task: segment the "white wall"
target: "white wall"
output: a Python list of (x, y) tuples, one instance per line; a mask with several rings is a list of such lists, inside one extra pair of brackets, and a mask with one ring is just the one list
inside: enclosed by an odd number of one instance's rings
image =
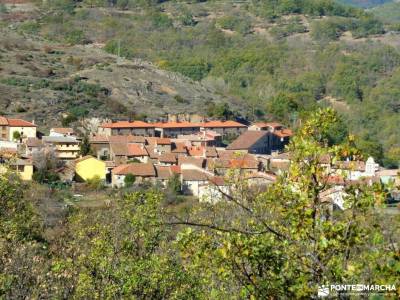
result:
[(36, 127), (9, 127), (9, 140), (12, 141), (13, 139), (13, 133), (16, 131), (20, 133), (23, 133), (23, 137), (36, 137)]

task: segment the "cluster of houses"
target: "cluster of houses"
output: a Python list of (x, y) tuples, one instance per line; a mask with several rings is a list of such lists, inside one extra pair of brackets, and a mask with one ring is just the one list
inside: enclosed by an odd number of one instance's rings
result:
[[(57, 170), (62, 180), (83, 182), (95, 178), (102, 180), (107, 185), (117, 188), (123, 187), (127, 182), (127, 177), (133, 177), (136, 183), (146, 182), (167, 186), (170, 180), (179, 180), (182, 192), (202, 199), (215, 201), (229, 194), (232, 183), (230, 179), (232, 170), (240, 174), (241, 180), (256, 188), (261, 188), (275, 181), (279, 173), (287, 169), (290, 163), (290, 154), (283, 152), (293, 134), (291, 130), (276, 122), (255, 123), (248, 126), (235, 121), (171, 122), (150, 123), (141, 121), (124, 121), (105, 123), (89, 134), (90, 155), (81, 156), (82, 137), (71, 128), (51, 128), (49, 135), (39, 137), (34, 122), (0, 117), (0, 156), (1, 162), (16, 170), (24, 180), (31, 180), (35, 170), (33, 158), (37, 153), (52, 151), (57, 159), (65, 163)], [(338, 162), (333, 167), (335, 176), (330, 176), (331, 187), (324, 192), (324, 197), (343, 209), (343, 192), (348, 180), (354, 182), (367, 179), (371, 182), (378, 180), (384, 181), (397, 180), (397, 170), (383, 170), (370, 158), (366, 161), (350, 161)]]

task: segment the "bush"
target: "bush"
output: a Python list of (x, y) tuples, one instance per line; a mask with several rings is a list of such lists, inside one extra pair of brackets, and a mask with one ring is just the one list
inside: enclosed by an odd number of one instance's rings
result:
[(88, 179), (86, 183), (89, 188), (93, 190), (99, 190), (104, 188), (104, 180), (99, 177), (101, 176), (96, 175), (89, 179)]
[(239, 16), (227, 16), (220, 18), (218, 21), (218, 25), (223, 29), (235, 31), (242, 34), (246, 34), (250, 32), (251, 28), (251, 23), (248, 19), (244, 18), (242, 18)]
[(77, 44), (81, 44), (85, 42), (85, 35), (83, 31), (78, 29), (74, 30), (71, 30), (73, 31), (67, 33), (65, 37), (65, 40), (69, 43), (73, 45)]
[(185, 99), (181, 96), (179, 95), (175, 95), (174, 98), (176, 101), (177, 102), (183, 104), (183, 103), (188, 104), (189, 102), (189, 101)]
[(136, 177), (132, 174), (130, 173), (126, 175), (124, 179), (124, 186), (128, 188), (133, 186), (134, 182), (135, 184)]

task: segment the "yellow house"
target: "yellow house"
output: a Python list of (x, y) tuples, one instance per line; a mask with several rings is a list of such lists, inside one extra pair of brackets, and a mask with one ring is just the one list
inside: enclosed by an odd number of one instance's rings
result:
[(89, 155), (75, 160), (75, 171), (76, 177), (80, 179), (80, 180), (87, 181), (88, 179), (92, 179), (93, 177), (97, 176), (101, 179), (105, 180), (106, 176), (106, 163), (103, 161), (96, 158), (92, 156)]
[(22, 159), (17, 159), (14, 161), (12, 161), (7, 165), (4, 164), (0, 165), (0, 173), (6, 173), (8, 169), (10, 169), (14, 171), (18, 174), (19, 174), (20, 178), (25, 181), (30, 181), (32, 180), (33, 172), (33, 165), (31, 161), (30, 160)]

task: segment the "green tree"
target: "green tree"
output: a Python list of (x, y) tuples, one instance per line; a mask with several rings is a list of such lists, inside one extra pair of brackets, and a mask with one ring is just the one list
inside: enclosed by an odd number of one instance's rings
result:
[[(191, 228), (183, 229), (178, 238), (182, 256), (187, 259), (186, 267), (191, 272), (200, 274), (204, 283), (208, 285), (211, 292), (222, 298), (235, 294), (245, 298), (310, 298), (315, 297), (319, 285), (335, 283), (362, 282), (391, 282), (398, 284), (398, 269), (400, 262), (396, 249), (390, 249), (391, 239), (399, 240), (398, 228), (393, 232), (382, 231), (386, 224), (380, 208), (385, 199), (385, 194), (379, 185), (350, 185), (345, 187), (344, 211), (336, 211), (332, 202), (324, 198), (322, 193), (331, 187), (327, 182), (327, 168), (320, 163), (330, 156), (331, 164), (351, 152), (353, 157), (358, 152), (347, 143), (340, 146), (326, 147), (327, 132), (337, 120), (336, 114), (331, 110), (317, 111), (300, 129), (289, 145), (292, 159), (289, 170), (263, 193), (254, 195), (250, 191), (243, 178), (230, 179), (235, 183), (236, 189), (226, 196), (228, 201), (222, 201), (212, 207), (205, 205), (188, 219), (180, 219), (175, 223), (191, 225)], [(396, 217), (389, 222), (399, 222)]]
[(131, 187), (132, 187), (136, 180), (136, 177), (132, 174), (130, 173), (126, 175), (124, 179), (124, 186), (128, 188)]
[(83, 156), (85, 156), (93, 153), (92, 149), (91, 149), (89, 137), (88, 135), (84, 135), (84, 136), (81, 142), (80, 147), (80, 154)]
[(13, 140), (20, 140), (21, 138), (21, 133), (18, 131), (14, 131), (13, 134)]
[(168, 181), (167, 185), (168, 189), (174, 193), (176, 195), (181, 193), (181, 183), (180, 178), (178, 174), (174, 174)]

